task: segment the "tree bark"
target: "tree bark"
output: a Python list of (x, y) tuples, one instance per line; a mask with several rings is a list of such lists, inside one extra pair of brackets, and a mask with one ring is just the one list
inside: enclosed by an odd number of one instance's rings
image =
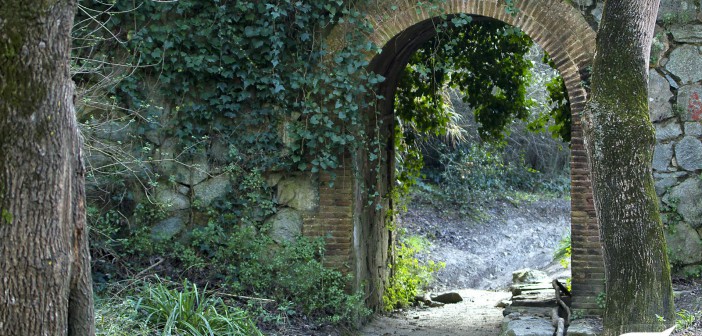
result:
[(71, 33), (76, 0), (0, 0), (0, 273), (0, 335), (94, 335), (93, 301), (84, 204), (84, 172), (80, 153), (81, 147), (73, 103), (73, 86), (69, 69)]
[(596, 54), (592, 71), (591, 97), (583, 119), (583, 126), (590, 163), (595, 204), (604, 254), (606, 281), (605, 336), (619, 335), (626, 332), (659, 331), (674, 323), (674, 308), (669, 264), (652, 173), (652, 160), (655, 136), (648, 112), (648, 60), (659, 0), (606, 0), (596, 43)]

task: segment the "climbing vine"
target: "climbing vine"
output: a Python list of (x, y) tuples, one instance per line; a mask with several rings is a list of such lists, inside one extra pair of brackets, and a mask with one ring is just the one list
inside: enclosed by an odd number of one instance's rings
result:
[[(265, 169), (273, 167), (315, 171), (337, 167), (344, 150), (357, 144), (364, 137), (360, 111), (369, 108), (376, 99), (372, 89), (382, 78), (367, 72), (366, 53), (376, 49), (363, 35), (372, 29), (361, 20), (362, 14), (355, 4), (345, 1), (304, 2), (300, 1), (228, 1), (224, 0), (163, 2), (118, 0), (106, 3), (88, 0), (82, 2), (82, 9), (77, 18), (76, 35), (100, 35), (102, 44), (76, 49), (77, 67), (88, 67), (88, 63), (98, 63), (103, 67), (120, 67), (105, 63), (100, 59), (122, 59), (130, 70), (110, 92), (110, 97), (123, 109), (140, 115), (139, 135), (159, 131), (178, 138), (182, 149), (206, 139), (204, 146), (216, 139), (232, 145), (249, 158), (250, 165)], [(342, 21), (355, 25), (345, 38), (350, 40), (345, 49), (332, 51), (322, 42), (331, 27)], [(96, 82), (95, 73), (75, 75), (79, 83)], [(81, 53), (94, 52), (97, 47), (99, 57), (81, 57)]]

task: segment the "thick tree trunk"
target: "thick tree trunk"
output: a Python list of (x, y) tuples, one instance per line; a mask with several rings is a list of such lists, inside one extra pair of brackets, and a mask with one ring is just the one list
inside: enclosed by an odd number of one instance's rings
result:
[(594, 196), (605, 260), (606, 282), (605, 336), (610, 336), (633, 331), (659, 331), (674, 323), (674, 308), (669, 265), (652, 174), (652, 157), (655, 137), (648, 113), (648, 59), (659, 0), (606, 0), (598, 36), (592, 76), (592, 95), (583, 122), (587, 147), (590, 159)]
[(84, 203), (84, 173), (80, 155), (81, 146), (73, 105), (73, 85), (69, 74), (70, 34), (76, 4), (75, 0), (0, 0), (0, 272), (0, 335), (94, 335), (93, 305)]

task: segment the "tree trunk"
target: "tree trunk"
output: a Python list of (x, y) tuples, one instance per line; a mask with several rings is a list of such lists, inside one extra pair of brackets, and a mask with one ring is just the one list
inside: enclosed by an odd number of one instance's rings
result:
[(655, 136), (648, 112), (648, 59), (659, 0), (606, 0), (602, 20), (598, 34), (592, 76), (591, 98), (583, 122), (586, 145), (590, 159), (594, 197), (604, 255), (606, 278), (605, 336), (619, 335), (624, 332), (659, 331), (674, 323), (673, 297), (666, 246), (652, 174), (652, 159)]
[(0, 0), (0, 278), (0, 335), (94, 335), (93, 303), (84, 204), (84, 172), (80, 154), (81, 146), (73, 104), (73, 84), (69, 74), (70, 34), (76, 4), (75, 0)]

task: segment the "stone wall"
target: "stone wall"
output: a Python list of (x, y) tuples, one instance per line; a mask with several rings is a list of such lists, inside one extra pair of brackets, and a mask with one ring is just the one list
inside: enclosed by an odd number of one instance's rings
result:
[(661, 209), (666, 230), (670, 260), (676, 271), (684, 275), (702, 275), (702, 14), (697, 3), (689, 1), (663, 1), (660, 8), (651, 57), (651, 69), (649, 77), (649, 93), (650, 115), (656, 130), (657, 144), (655, 148), (653, 164), (656, 191), (661, 201)]
[[(651, 116), (658, 140), (653, 161), (657, 192), (662, 201), (671, 260), (682, 272), (695, 273), (702, 270), (702, 107), (702, 15), (696, 2), (663, 0), (651, 58), (650, 89)], [(355, 274), (357, 289), (363, 286), (379, 301), (386, 269), (388, 245), (391, 236), (384, 225), (385, 214), (368, 207), (368, 195), (361, 194), (365, 186), (376, 184), (385, 192), (391, 180), (392, 166), (383, 168), (382, 176), (375, 176), (368, 163), (357, 160), (334, 172), (338, 176), (332, 181), (329, 175), (264, 173), (267, 185), (272, 191), (271, 200), (276, 202), (277, 213), (259, 219), (271, 224), (274, 240), (289, 240), (298, 235), (327, 237), (327, 264)], [(602, 264), (598, 232), (590, 190), (589, 173), (577, 114), (585, 106), (586, 94), (582, 87), (582, 69), (587, 67), (595, 41), (591, 27), (595, 27), (601, 14), (601, 3), (585, 0), (575, 3), (582, 17), (571, 11), (565, 17), (574, 24), (562, 25), (564, 7), (560, 1), (522, 1), (523, 13), (514, 17), (507, 15), (501, 3), (494, 1), (454, 1), (444, 2), (449, 10), (495, 17), (522, 27), (553, 56), (567, 83), (574, 113), (572, 201), (574, 290), (581, 296), (573, 302), (578, 309), (597, 311), (595, 298), (603, 289), (604, 270)], [(86, 135), (93, 140), (87, 158), (88, 164), (95, 167), (112, 165), (109, 157), (114, 151), (140, 142), (140, 149), (148, 148), (149, 160), (127, 163), (124, 169), (127, 175), (144, 175), (155, 182), (149, 195), (138, 192), (143, 185), (133, 185), (134, 199), (167, 205), (168, 215), (150, 228), (154, 239), (170, 239), (197, 225), (205, 224), (193, 208), (206, 206), (226, 195), (236, 182), (225, 168), (236, 157), (229, 145), (214, 138), (195, 154), (176, 153), (177, 139), (163, 136), (163, 132), (149, 131), (142, 137), (122, 115), (108, 121), (93, 124), (86, 128)], [(403, 41), (399, 33), (426, 19), (429, 14), (406, 6), (413, 2), (397, 1), (406, 14), (395, 9), (377, 17), (378, 34), (371, 37), (383, 46), (390, 40)], [(376, 59), (373, 66), (386, 68), (388, 77), (401, 66), (393, 65), (407, 44), (402, 42), (383, 59)], [(383, 94), (391, 95), (395, 90), (388, 84)], [(93, 194), (100, 194), (98, 183), (92, 183)], [(393, 158), (389, 144), (386, 157)], [(354, 177), (354, 167), (362, 175)], [(167, 111), (159, 118), (168, 119)], [(409, 42), (413, 36), (404, 36)]]

